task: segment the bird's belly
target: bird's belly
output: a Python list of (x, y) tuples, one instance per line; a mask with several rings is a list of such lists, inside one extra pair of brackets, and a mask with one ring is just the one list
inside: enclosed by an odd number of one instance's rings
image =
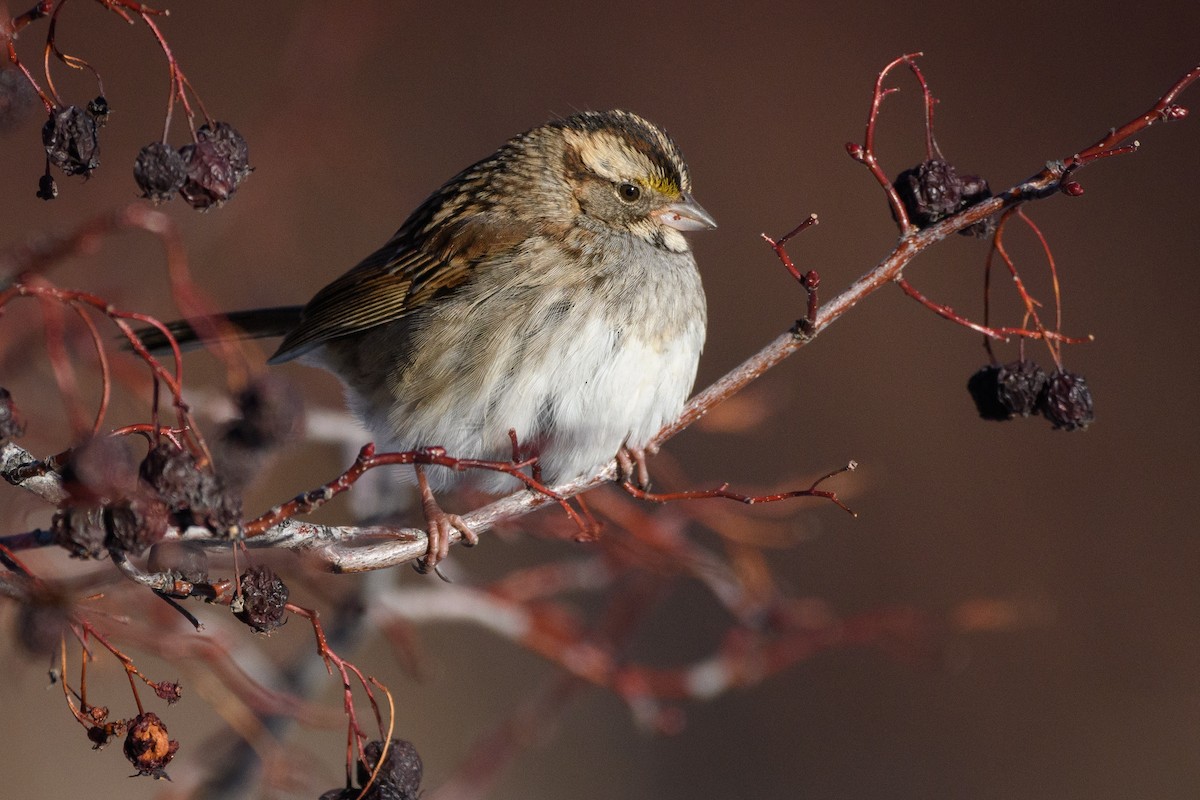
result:
[[(544, 480), (551, 485), (579, 476), (611, 459), (624, 444), (640, 447), (681, 411), (694, 380), (704, 334), (702, 317), (666, 325), (660, 320), (638, 320), (619, 329), (598, 315), (566, 314), (553, 324), (542, 323), (522, 337), (518, 320), (494, 321), (490, 335), (520, 345), (498, 349), (485, 335), (479, 343), (465, 342), (426, 358), (417, 358), (399, 381), (388, 387), (388, 403), (350, 388), (350, 401), (381, 443), (398, 450), (441, 445), (450, 456), (503, 460), (513, 457), (509, 431), (514, 430), (524, 451), (537, 453)], [(484, 477), (479, 485), (498, 492), (519, 487), (515, 480), (506, 476)], [(436, 483), (445, 484), (457, 477), (449, 469), (429, 472)]]

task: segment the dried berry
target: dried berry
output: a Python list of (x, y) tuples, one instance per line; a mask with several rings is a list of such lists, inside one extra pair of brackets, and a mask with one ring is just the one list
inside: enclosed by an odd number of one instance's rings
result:
[(156, 141), (142, 147), (135, 161), (134, 170), (135, 181), (145, 197), (156, 203), (168, 201), (182, 187), (187, 175), (187, 165), (179, 152), (164, 142)]
[[(910, 221), (919, 228), (924, 228), (991, 197), (992, 193), (986, 180), (976, 175), (959, 176), (953, 166), (941, 159), (930, 159), (899, 174), (893, 185), (908, 214)], [(984, 237), (994, 232), (996, 225), (995, 217), (988, 217), (959, 231), (960, 234)]]
[(171, 762), (179, 747), (179, 742), (169, 739), (167, 728), (160, 718), (154, 712), (144, 712), (132, 720), (124, 745), (124, 754), (137, 770), (137, 775), (148, 775), (158, 778), (166, 778), (164, 768)]
[(43, 127), (42, 136), (45, 149), (50, 162), (68, 175), (89, 174), (99, 166), (98, 122), (94, 116), (77, 106), (56, 107)]
[(209, 580), (207, 552), (197, 544), (176, 540), (159, 541), (151, 548), (146, 568), (153, 573), (166, 573), (190, 583), (205, 583)]
[(232, 491), (224, 481), (210, 469), (200, 467), (191, 453), (164, 441), (149, 451), (139, 468), (142, 480), (152, 488), (169, 509), (177, 525), (184, 528), (194, 525), (202, 526), (221, 535), (236, 536), (241, 530), (242, 507), (240, 495)]
[(18, 438), (24, 434), (25, 427), (22, 419), (9, 391), (0, 387), (0, 443), (13, 439)]
[[(382, 800), (413, 800), (419, 796), (423, 772), (422, 761), (414, 745), (406, 740), (393, 738), (385, 761), (366, 797)], [(365, 763), (358, 763), (358, 778), (361, 785), (367, 784), (383, 749), (382, 741), (371, 741), (364, 748)]]
[(1055, 429), (1071, 431), (1086, 429), (1094, 420), (1094, 408), (1092, 395), (1083, 376), (1060, 370), (1053, 373), (1049, 376), (1041, 405), (1041, 412), (1053, 425)]
[(181, 148), (180, 154), (186, 164), (187, 176), (179, 192), (186, 202), (194, 208), (201, 210), (220, 206), (234, 194), (238, 181), (237, 174), (229, 159), (213, 141), (201, 139)]
[(168, 705), (172, 705), (177, 702), (182, 698), (182, 690), (181, 685), (177, 682), (162, 681), (150, 684), (159, 698), (167, 702)]
[(93, 749), (97, 750), (101, 749), (107, 745), (112, 735), (112, 733), (103, 726), (92, 726), (87, 729), (87, 737), (93, 744)]
[(39, 198), (47, 201), (56, 199), (58, 195), (58, 189), (57, 184), (52, 175), (47, 172), (39, 178), (39, 187), (36, 196)]
[(139, 556), (165, 535), (170, 523), (169, 512), (165, 504), (157, 498), (141, 496), (115, 502), (104, 510), (108, 537), (107, 544), (133, 556)]
[(248, 146), (244, 138), (232, 125), (224, 122), (214, 122), (211, 127), (207, 124), (198, 129), (197, 134), (198, 139), (211, 142), (229, 164), (233, 171), (234, 189), (236, 189), (253, 170), (249, 163)]
[(65, 505), (56, 511), (51, 521), (51, 535), (55, 544), (68, 550), (71, 556), (78, 558), (100, 558), (106, 555), (106, 532), (101, 508), (87, 505)]
[(954, 213), (962, 206), (963, 186), (953, 166), (940, 159), (930, 159), (899, 174), (893, 184), (913, 224), (920, 228), (927, 227)]
[(1047, 380), (1045, 373), (1036, 363), (1025, 360), (1018, 360), (1005, 365), (999, 369), (997, 376), (997, 396), (1000, 403), (1007, 411), (1009, 415), (1027, 417), (1037, 411)]
[(286, 586), (268, 566), (257, 566), (247, 569), (240, 578), (241, 597), (235, 603), (235, 616), (257, 632), (268, 633), (281, 626), (286, 620), (286, 611), (284, 607), (287, 602), (289, 593)]
[(358, 788), (337, 788), (326, 791), (317, 800), (356, 800), (362, 792)]
[(983, 420), (1004, 421), (1011, 418), (1009, 411), (1001, 402), (999, 396), (999, 379), (1000, 367), (993, 365), (986, 365), (973, 374), (968, 381), (967, 387), (970, 394), (975, 403), (978, 414)]
[(107, 123), (111, 110), (106, 98), (101, 94), (88, 103), (87, 111), (95, 120), (98, 126), (103, 126)]

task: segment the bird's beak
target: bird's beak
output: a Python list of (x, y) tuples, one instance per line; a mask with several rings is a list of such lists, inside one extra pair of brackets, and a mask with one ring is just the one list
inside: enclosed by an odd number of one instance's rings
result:
[(717, 224), (710, 214), (693, 199), (690, 194), (681, 194), (680, 200), (667, 206), (658, 213), (660, 220), (667, 226), (680, 231), (710, 230), (717, 228)]

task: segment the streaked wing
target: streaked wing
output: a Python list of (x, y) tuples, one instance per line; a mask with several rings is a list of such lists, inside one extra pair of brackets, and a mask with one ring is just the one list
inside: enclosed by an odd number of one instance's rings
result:
[(403, 228), (386, 244), (355, 267), (322, 289), (305, 307), (300, 323), (287, 335), (269, 362), (278, 363), (296, 358), (330, 340), (399, 319), (420, 307), (440, 292), (454, 289), (466, 281), (478, 263), (518, 243), (522, 237), (513, 229), (492, 224), (490, 215), (476, 215), (443, 226), (440, 237), (426, 237), (424, 247), (414, 247), (410, 226)]

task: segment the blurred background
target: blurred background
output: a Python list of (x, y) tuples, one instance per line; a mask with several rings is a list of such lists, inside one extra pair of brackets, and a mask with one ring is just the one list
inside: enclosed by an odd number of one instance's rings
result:
[[(859, 462), (859, 471), (835, 482), (859, 519), (817, 500), (789, 505), (792, 547), (772, 553), (769, 564), (790, 596), (817, 598), (839, 615), (898, 605), (944, 617), (976, 598), (1001, 598), (1039, 611), (1015, 629), (946, 637), (935, 659), (901, 660), (871, 648), (825, 652), (747, 690), (684, 706), (688, 724), (674, 737), (645, 733), (615, 696), (588, 688), (506, 770), (492, 797), (655, 798), (1187, 798), (1200, 786), (1200, 548), (1190, 495), (1199, 479), (1194, 328), (1200, 297), (1200, 86), (1182, 96), (1194, 118), (1141, 133), (1141, 151), (1082, 170), (1083, 197), (1055, 196), (1028, 209), (1052, 244), (1063, 287), (1065, 331), (1097, 340), (1068, 350), (1067, 367), (1088, 377), (1098, 420), (1086, 433), (1054, 432), (1043, 419), (991, 424), (978, 420), (964, 383), (986, 359), (979, 337), (939, 319), (891, 287), (879, 292), (748, 391), (764, 420), (752, 429), (687, 431), (666, 448), (696, 487), (727, 480), (749, 490)], [(827, 299), (886, 255), (897, 236), (879, 186), (843, 149), (861, 138), (874, 77), (891, 58), (916, 49), (938, 100), (936, 137), (950, 162), (1004, 189), (1136, 116), (1200, 59), (1200, 4), (1169, 3), (604, 3), (259, 3), (175, 1), (160, 26), (212, 115), (245, 134), (256, 171), (226, 208), (199, 215), (176, 200), (165, 208), (181, 226), (194, 275), (222, 308), (301, 302), (384, 240), (434, 187), (517, 132), (576, 109), (630, 108), (669, 129), (690, 162), (696, 194), (721, 228), (692, 238), (708, 293), (711, 327), (697, 385), (707, 385), (794, 322), (805, 300), (758, 234), (780, 235), (814, 211), (822, 222), (790, 246), (798, 265), (820, 270)], [(160, 135), (167, 91), (165, 62), (151, 35), (90, 3), (74, 2), (59, 19), (59, 46), (100, 69), (113, 114), (102, 138), (101, 167), (90, 180), (59, 178), (60, 198), (48, 204), (33, 197), (44, 162), (37, 109), (0, 137), (0, 246), (71, 227), (136, 198), (130, 168), (139, 147)], [(382, 642), (352, 654), (397, 693), (399, 734), (417, 743), (431, 788), (452, 777), (472, 742), (558, 673), (514, 644), (469, 627), (440, 625), (419, 632), (427, 678), (407, 678)], [(170, 786), (130, 780), (118, 753), (94, 754), (46, 681), (43, 661), (0, 654), (6, 796), (88, 796), (169, 797)], [(165, 318), (173, 317), (159, 243), (130, 233), (54, 270), (53, 280)], [(648, 623), (637, 653), (664, 667), (710, 654), (731, 621), (699, 586), (680, 585)], [(985, 243), (957, 237), (917, 259), (905, 276), (929, 297), (979, 318)], [(61, 417), (49, 372), (8, 352), (0, 380), (32, 414), (25, 446), (42, 455), (63, 447)], [(920, 95), (907, 73), (896, 71), (879, 132), (882, 163), (891, 175), (923, 159)], [(246, 505), (258, 511), (338, 472), (346, 457), (331, 447), (293, 447)], [(539, 560), (539, 542), (488, 536), (481, 548), (453, 554), (461, 582)], [(219, 727), (199, 691), (171, 711), (184, 775), (212, 753), (195, 745)], [(292, 796), (314, 796), (340, 782), (343, 729), (305, 730), (288, 745), (310, 752), (317, 783)], [(1040, 297), (1050, 300), (1044, 264), (1032, 235), (1013, 229), (1012, 250)], [(340, 392), (332, 377), (288, 365), (312, 407), (339, 408)], [(2, 535), (45, 524), (37, 505), (7, 497)], [(312, 659), (308, 633), (298, 621), (262, 649)], [(89, 78), (56, 70), (60, 93), (81, 104), (96, 94)], [(40, 64), (45, 22), (29, 27), (17, 46), (27, 63)], [(220, 376), (211, 360), (197, 358), (190, 381)], [(111, 659), (97, 666), (97, 680), (124, 680)], [(34, 558), (43, 569), (62, 567), (57, 551)], [(0, 318), (0, 336), (27, 335)], [(341, 705), (332, 680), (324, 704)]]

